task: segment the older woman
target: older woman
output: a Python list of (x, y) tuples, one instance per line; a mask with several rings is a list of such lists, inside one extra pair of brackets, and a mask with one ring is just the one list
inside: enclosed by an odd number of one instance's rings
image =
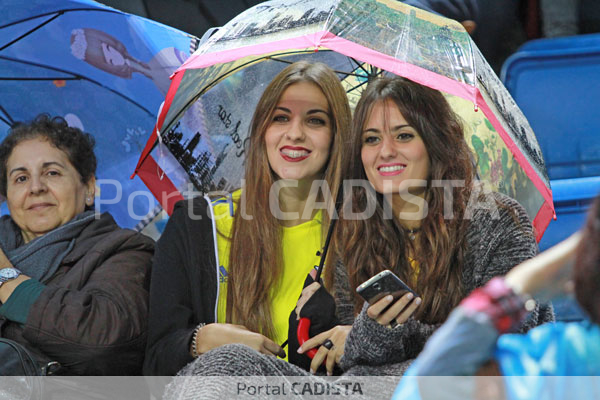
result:
[[(12, 340), (24, 346), (35, 356), (41, 367), (53, 363), (54, 371), (62, 374), (113, 375), (140, 374), (145, 346), (148, 293), (145, 283), (153, 252), (153, 242), (139, 233), (119, 228), (110, 214), (95, 215), (92, 208), (94, 202), (96, 158), (93, 151), (94, 140), (90, 135), (68, 126), (63, 119), (40, 115), (33, 122), (14, 126), (0, 145), (0, 194), (5, 197), (11, 215), (0, 218), (0, 337)], [(0, 373), (9, 374), (8, 365), (0, 362)]]

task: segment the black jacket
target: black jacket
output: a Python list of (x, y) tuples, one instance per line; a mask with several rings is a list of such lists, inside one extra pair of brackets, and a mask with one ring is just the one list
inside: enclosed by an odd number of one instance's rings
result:
[(191, 200), (185, 200), (177, 203), (166, 227), (158, 242), (153, 265), (150, 290), (150, 309), (148, 341), (144, 369), (145, 375), (160, 375), (173, 376), (193, 359), (189, 351), (193, 331), (200, 322), (209, 323), (215, 322), (215, 311), (217, 298), (218, 274), (213, 233), (213, 222), (207, 213), (209, 205), (204, 198), (198, 197)]

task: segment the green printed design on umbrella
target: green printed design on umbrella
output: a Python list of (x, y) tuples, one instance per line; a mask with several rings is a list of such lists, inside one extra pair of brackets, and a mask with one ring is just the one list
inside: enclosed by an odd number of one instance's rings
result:
[(344, 0), (339, 3), (326, 29), (337, 36), (370, 48), (375, 43), (379, 44), (378, 51), (406, 62), (429, 70), (452, 79), (471, 85), (475, 84), (474, 70), (471, 56), (472, 52), (470, 38), (459, 23), (406, 5), (394, 0), (372, 0), (350, 1)]
[(444, 93), (448, 101), (456, 113), (461, 116), (465, 124), (465, 138), (474, 154), (477, 167), (477, 172), (480, 179), (489, 183), (493, 190), (504, 193), (513, 198), (518, 198), (526, 209), (538, 209), (544, 200), (535, 187), (533, 183), (521, 166), (514, 158), (504, 142), (497, 133), (495, 128), (480, 111), (475, 111), (472, 103), (459, 97)]

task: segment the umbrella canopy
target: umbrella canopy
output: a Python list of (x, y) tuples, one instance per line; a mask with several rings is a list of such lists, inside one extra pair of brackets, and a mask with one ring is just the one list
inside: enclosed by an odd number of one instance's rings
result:
[(495, 189), (517, 199), (527, 210), (536, 227), (539, 240), (554, 213), (551, 193), (542, 155), (534, 135), (524, 116), (460, 24), (393, 0), (273, 0), (253, 7), (229, 22), (197, 50), (175, 74), (155, 129), (141, 157), (136, 171), (167, 209), (181, 196), (173, 191), (185, 189), (192, 182), (200, 191), (237, 188), (243, 175), (245, 146), (252, 113), (262, 92), (273, 76), (291, 62), (303, 60), (324, 62), (337, 71), (347, 91), (351, 104), (355, 104), (364, 85), (373, 77), (383, 73), (399, 75), (444, 92), (454, 110), (465, 120), (466, 138), (476, 157), (478, 175)]
[(95, 2), (86, 0), (3, 0), (0, 6), (0, 130), (0, 141), (4, 138), (12, 122), (30, 120), (42, 112), (64, 117), (68, 123), (94, 135), (97, 143), (99, 197), (95, 201), (101, 212), (109, 211), (121, 226), (133, 228), (142, 220), (160, 211), (160, 206), (139, 179), (129, 180), (149, 133), (156, 122), (156, 113), (170, 85), (170, 75), (190, 56), (190, 47), (197, 43), (197, 39), (177, 30), (140, 17), (129, 15)]

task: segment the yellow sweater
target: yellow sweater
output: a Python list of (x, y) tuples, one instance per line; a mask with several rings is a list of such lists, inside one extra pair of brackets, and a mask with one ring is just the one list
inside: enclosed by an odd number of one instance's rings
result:
[[(272, 312), (275, 335), (272, 339), (280, 345), (288, 339), (288, 321), (290, 313), (295, 307), (302, 290), (303, 284), (308, 274), (314, 266), (319, 264), (319, 257), (315, 254), (322, 249), (321, 211), (320, 210), (312, 220), (293, 227), (282, 227), (282, 244), (283, 268), (281, 279), (271, 290)], [(224, 199), (220, 199), (213, 202), (213, 206), (217, 230), (217, 242), (220, 274), (217, 318), (217, 322), (222, 323), (226, 322), (227, 277), (229, 266), (230, 239), (233, 221), (233, 208), (230, 202)], [(242, 191), (238, 190), (232, 194), (234, 205), (238, 202)]]

